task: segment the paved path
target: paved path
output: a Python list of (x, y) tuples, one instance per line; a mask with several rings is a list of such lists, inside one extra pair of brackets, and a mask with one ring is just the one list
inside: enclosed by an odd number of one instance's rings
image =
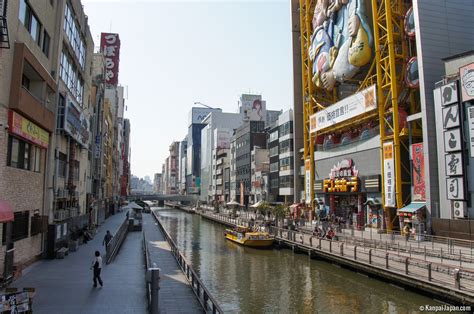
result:
[(103, 225), (99, 227), (99, 231), (93, 240), (84, 245), (79, 246), (78, 251), (72, 252), (62, 260), (43, 260), (36, 263), (24, 271), (23, 276), (11, 284), (12, 287), (36, 287), (36, 294), (33, 300), (33, 307), (34, 313), (68, 313), (98, 313), (102, 314), (111, 313), (147, 313), (146, 297), (144, 279), (143, 256), (141, 243), (142, 235), (139, 231), (129, 233), (119, 253), (111, 264), (105, 265), (102, 271), (102, 278), (104, 282), (104, 288), (93, 288), (92, 273), (89, 269), (92, 262), (94, 251), (100, 249), (105, 260), (105, 250), (101, 243), (107, 229), (114, 233), (125, 218), (125, 213), (119, 213), (108, 218)]
[(172, 254), (169, 246), (151, 214), (143, 214), (143, 227), (148, 245), (151, 264), (155, 263), (161, 270), (160, 276), (159, 307), (161, 314), (172, 313), (202, 313), (203, 309)]

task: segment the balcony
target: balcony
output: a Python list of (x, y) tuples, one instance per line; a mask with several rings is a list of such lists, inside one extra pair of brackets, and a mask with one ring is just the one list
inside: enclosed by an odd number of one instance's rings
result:
[(50, 132), (54, 130), (55, 117), (54, 116), (54, 95), (56, 91), (56, 83), (49, 73), (36, 57), (32, 53), (24, 43), (15, 43), (15, 50), (12, 71), (10, 90), (10, 100), (9, 107), (23, 114), (43, 128)]
[(73, 217), (75, 217), (79, 215), (79, 207), (72, 207), (63, 209), (55, 210), (54, 213), (54, 221), (63, 221)]
[(217, 169), (216, 174), (217, 175), (221, 175), (222, 173), (222, 169)]

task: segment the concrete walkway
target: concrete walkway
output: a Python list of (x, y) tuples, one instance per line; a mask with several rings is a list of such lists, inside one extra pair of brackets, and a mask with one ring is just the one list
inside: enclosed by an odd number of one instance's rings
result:
[[(111, 264), (105, 265), (105, 248), (101, 245), (106, 230), (110, 230), (114, 234), (125, 218), (125, 212), (109, 217), (102, 225), (93, 240), (84, 245), (80, 246), (76, 252), (72, 252), (62, 260), (43, 260), (34, 264), (23, 272), (23, 276), (11, 284), (11, 287), (16, 287), (20, 289), (24, 287), (36, 287), (36, 294), (33, 300), (33, 313), (99, 313), (103, 314), (110, 313), (147, 313), (147, 305), (145, 287), (143, 252), (141, 243), (142, 235), (139, 231), (129, 233), (119, 253)], [(104, 288), (93, 288), (92, 272), (89, 268), (92, 262), (95, 250), (101, 251), (104, 261), (104, 265), (101, 276), (104, 282)]]
[(151, 214), (143, 214), (143, 227), (148, 245), (151, 264), (155, 263), (161, 270), (160, 276), (159, 309), (161, 314), (172, 313), (203, 313), (203, 309), (185, 277), (178, 265), (174, 257), (171, 253), (170, 247), (160, 230)]

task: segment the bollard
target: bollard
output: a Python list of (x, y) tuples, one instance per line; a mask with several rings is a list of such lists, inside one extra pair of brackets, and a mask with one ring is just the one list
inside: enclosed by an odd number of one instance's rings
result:
[(460, 290), (460, 274), (459, 269), (455, 269), (454, 272), (454, 277), (455, 283), (454, 281), (455, 287), (456, 289)]
[(312, 241), (313, 237), (311, 236), (309, 240), (310, 240), (310, 246), (312, 247), (313, 246)]
[(372, 249), (369, 249), (369, 264), (371, 264), (372, 260)]
[(357, 247), (355, 244), (354, 249), (354, 260), (357, 260)]
[(154, 314), (158, 314), (159, 304), (159, 289), (160, 289), (159, 285), (160, 275), (159, 277), (160, 272), (160, 268), (149, 268), (147, 274), (147, 280), (152, 283), (151, 284), (151, 313)]
[(432, 263), (428, 263), (428, 281), (431, 281), (432, 279)]
[(344, 243), (341, 243), (340, 248), (340, 255), (343, 256), (344, 256)]
[(409, 272), (409, 259), (407, 256), (405, 259), (405, 272), (408, 276)]
[(331, 254), (332, 252), (332, 240), (329, 240), (329, 250)]
[(319, 244), (318, 245), (319, 249), (323, 250), (322, 249), (322, 241), (320, 237), (318, 240)]

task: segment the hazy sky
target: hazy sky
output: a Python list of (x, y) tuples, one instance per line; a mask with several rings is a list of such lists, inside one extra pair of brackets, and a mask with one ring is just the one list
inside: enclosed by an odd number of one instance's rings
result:
[(141, 177), (161, 171), (162, 164), (167, 156), (170, 143), (175, 140), (182, 140), (187, 133), (189, 111), (196, 100), (214, 107), (219, 107), (228, 112), (236, 112), (239, 94), (247, 92), (260, 93), (267, 102), (267, 108), (275, 110), (292, 108), (292, 58), (290, 10), (290, 1), (184, 1), (82, 0), (96, 46), (98, 46), (100, 32), (119, 32), (121, 42), (119, 82), (128, 88), (127, 111), (125, 115), (131, 120), (131, 172)]

